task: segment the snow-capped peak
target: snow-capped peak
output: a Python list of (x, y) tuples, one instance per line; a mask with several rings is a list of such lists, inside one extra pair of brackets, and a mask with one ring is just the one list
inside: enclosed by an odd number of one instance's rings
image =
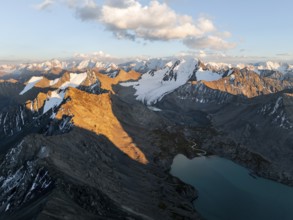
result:
[(77, 69), (81, 69), (80, 70), (88, 68), (93, 68), (96, 64), (94, 61), (90, 60), (84, 60), (82, 61), (78, 64)]
[(278, 71), (284, 74), (288, 72), (293, 70), (293, 66), (288, 64), (289, 63), (285, 63), (277, 62), (268, 61), (266, 62), (258, 63), (254, 65), (258, 70), (269, 70)]
[(208, 66), (216, 70), (223, 70), (232, 68), (232, 65), (231, 64), (223, 63), (222, 63), (209, 62), (205, 65)]
[[(121, 69), (127, 71), (134, 70), (141, 73), (146, 73), (149, 71), (155, 71), (163, 69), (167, 67), (171, 68), (174, 64), (180, 58), (176, 57), (154, 58), (139, 59), (135, 59), (131, 61), (119, 64), (111, 62), (104, 62), (95, 58), (84, 57), (79, 59), (71, 59), (62, 61), (57, 59), (54, 59), (43, 62), (21, 64), (17, 65), (0, 65), (0, 73), (17, 73), (19, 74), (24, 73), (27, 71), (41, 71), (48, 72), (53, 69), (57, 68), (69, 71), (84, 71), (87, 69), (91, 69), (95, 68), (101, 70), (101, 72), (108, 73), (112, 75), (114, 74), (112, 73)], [(214, 73), (224, 73), (233, 67), (241, 69), (245, 68), (249, 70), (254, 71), (258, 74), (268, 76), (268, 74), (274, 74), (267, 71), (275, 71), (284, 75), (289, 74), (291, 78), (293, 74), (293, 66), (287, 63), (275, 62), (271, 61), (248, 64), (238, 64), (232, 65), (227, 63), (215, 62), (206, 62), (204, 63), (199, 61), (200, 65), (204, 71), (210, 71)], [(181, 58), (186, 60), (191, 58)], [(286, 78), (285, 76), (281, 76), (279, 77)]]
[(148, 71), (147, 73), (142, 75), (141, 79), (137, 82), (125, 83), (120, 84), (126, 86), (133, 86), (136, 90), (135, 94), (138, 100), (142, 101), (148, 105), (154, 104), (165, 96), (179, 87), (185, 84), (190, 78), (197, 67), (198, 61), (197, 59), (181, 59), (174, 62), (172, 66), (167, 65), (162, 69), (156, 71), (152, 70)]

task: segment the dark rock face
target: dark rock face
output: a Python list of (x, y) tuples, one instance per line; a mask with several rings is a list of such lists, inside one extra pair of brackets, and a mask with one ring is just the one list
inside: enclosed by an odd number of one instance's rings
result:
[(176, 90), (176, 93), (179, 99), (187, 99), (191, 102), (206, 103), (212, 103), (219, 104), (231, 102), (232, 100), (235, 96), (226, 92), (224, 92), (217, 90), (212, 89), (205, 85), (204, 83), (200, 82), (192, 82), (194, 83), (189, 83), (184, 85)]
[(2, 131), (1, 134), (0, 138), (4, 138), (7, 136), (13, 136), (15, 133), (20, 132), (27, 122), (31, 120), (32, 115), (31, 117), (30, 111), (26, 110), (24, 106), (18, 105), (20, 106), (11, 107), (5, 111), (0, 112), (0, 126)]
[(176, 61), (168, 71), (167, 74), (166, 72), (163, 78), (163, 81), (170, 81), (174, 79), (175, 82), (177, 79), (177, 71), (176, 73), (175, 69), (180, 63), (179, 59), (178, 61)]
[(96, 76), (94, 72), (88, 71), (87, 73), (87, 77), (80, 87), (79, 88), (80, 90), (85, 91), (89, 93), (96, 94), (101, 94), (108, 91), (103, 90), (101, 87), (101, 83), (97, 76)]
[(1, 213), (11, 213), (11, 210), (16, 210), (20, 207), (24, 206), (29, 203), (33, 201), (37, 200), (47, 194), (53, 188), (54, 182), (50, 176), (47, 169), (43, 166), (38, 166), (40, 158), (45, 158), (48, 154), (48, 150), (45, 146), (41, 147), (40, 151), (36, 153), (36, 149), (27, 149), (28, 146), (23, 141), (15, 147), (10, 150), (5, 156), (3, 161), (1, 165), (0, 189), (1, 193), (0, 201), (1, 205)]

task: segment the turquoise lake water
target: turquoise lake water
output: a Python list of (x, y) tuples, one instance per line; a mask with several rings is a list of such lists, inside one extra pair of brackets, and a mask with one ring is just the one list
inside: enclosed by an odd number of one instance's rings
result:
[(246, 168), (240, 166), (229, 160), (217, 156), (199, 157), (190, 160), (183, 155), (179, 154), (174, 159), (171, 169), (171, 174), (179, 178), (183, 181), (195, 187), (199, 193), (199, 197), (194, 203), (196, 209), (202, 216), (208, 220), (293, 220), (293, 188), (273, 181), (258, 177), (252, 176)]

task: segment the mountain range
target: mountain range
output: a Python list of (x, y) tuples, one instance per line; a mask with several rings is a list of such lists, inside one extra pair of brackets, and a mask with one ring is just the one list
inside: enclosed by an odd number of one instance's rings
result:
[[(0, 65), (0, 71), (3, 73), (21, 73), (27, 70), (34, 71), (50, 71), (55, 68), (57, 69), (70, 70), (83, 70), (96, 68), (101, 70), (114, 71), (114, 70), (123, 69), (127, 71), (131, 70), (131, 69), (139, 72), (144, 73), (150, 70), (160, 69), (167, 65), (171, 62), (172, 63), (181, 58), (175, 57), (169, 57), (167, 58), (156, 58), (140, 59), (132, 60), (128, 62), (121, 63), (105, 62), (95, 59), (97, 58), (87, 59), (74, 59), (62, 60), (54, 59), (42, 62), (29, 63), (17, 64), (6, 64)], [(283, 74), (292, 73), (293, 69), (293, 64), (278, 62), (269, 61), (265, 62), (258, 62), (249, 64), (233, 64), (209, 62), (206, 63), (207, 68), (220, 71), (228, 68), (235, 67), (240, 69), (247, 68), (258, 73), (263, 74), (268, 71), (275, 71), (279, 72)]]
[(125, 63), (106, 63), (91, 59), (70, 61), (51, 60), (46, 62), (14, 65), (0, 65), (0, 218), (9, 219), (202, 219), (191, 204), (198, 195), (197, 190), (168, 173), (174, 156), (181, 152), (190, 158), (197, 156), (198, 149), (230, 159), (252, 170), (257, 175), (293, 186), (293, 65), (285, 63), (271, 62), (232, 65), (223, 63), (204, 62), (192, 57), (171, 57), (129, 61)]

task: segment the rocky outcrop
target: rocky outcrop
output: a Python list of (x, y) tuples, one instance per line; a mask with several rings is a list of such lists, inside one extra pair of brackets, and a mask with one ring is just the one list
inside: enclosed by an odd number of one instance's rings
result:
[(203, 82), (207, 87), (234, 95), (242, 95), (248, 98), (256, 97), (256, 96), (269, 94), (274, 93), (288, 89), (293, 88), (293, 83), (288, 81), (282, 81), (268, 78), (260, 76), (254, 72), (246, 69), (238, 70), (240, 69), (235, 69), (229, 76), (225, 77), (217, 81), (207, 82)]
[(212, 89), (205, 84), (204, 82), (199, 81), (194, 81), (186, 84), (179, 88), (175, 91), (176, 95), (179, 99), (186, 100), (188, 100), (192, 102), (203, 103), (210, 103), (210, 102), (218, 104), (230, 102), (233, 99), (234, 95), (229, 93), (214, 89)]

